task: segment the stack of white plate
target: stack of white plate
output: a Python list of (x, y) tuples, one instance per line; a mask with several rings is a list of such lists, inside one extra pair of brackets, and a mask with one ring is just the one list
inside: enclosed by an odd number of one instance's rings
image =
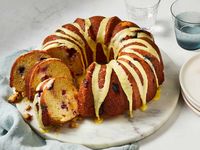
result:
[(199, 115), (200, 115), (200, 54), (197, 54), (188, 60), (182, 67), (180, 71), (179, 78), (180, 83), (181, 87), (181, 92), (184, 100), (189, 107), (190, 108), (196, 113)]

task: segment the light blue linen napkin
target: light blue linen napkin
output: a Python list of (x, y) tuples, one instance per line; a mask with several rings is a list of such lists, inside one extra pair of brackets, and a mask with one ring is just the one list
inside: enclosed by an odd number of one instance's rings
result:
[[(74, 150), (78, 149), (79, 150), (87, 150), (91, 149), (82, 145), (67, 143), (63, 143), (56, 140), (45, 140), (36, 134), (22, 118), (15, 106), (8, 103), (7, 100), (8, 96), (13, 92), (9, 86), (9, 76), (11, 67), (16, 58), (20, 55), (27, 52), (27, 50), (22, 50), (3, 58), (0, 58), (0, 150)], [(124, 146), (108, 148), (107, 150), (137, 150), (139, 149), (138, 145), (134, 144), (130, 144), (128, 145), (124, 145)]]

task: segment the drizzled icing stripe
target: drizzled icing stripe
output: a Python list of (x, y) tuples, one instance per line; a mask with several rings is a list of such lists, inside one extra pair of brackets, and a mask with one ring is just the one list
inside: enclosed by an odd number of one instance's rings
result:
[[(73, 32), (65, 28), (62, 27), (58, 29), (62, 31), (65, 33), (58, 32), (58, 31), (53, 34), (54, 35), (59, 36), (57, 37), (61, 37), (62, 39), (59, 39), (47, 42), (44, 46), (43, 44), (43, 49), (45, 50), (53, 48), (58, 47), (56, 44), (56, 42), (61, 44), (62, 42), (62, 44), (68, 41), (69, 42), (71, 42), (66, 39), (63, 39), (64, 38), (67, 38), (74, 42), (74, 43), (71, 44), (76, 46), (72, 47), (76, 50), (79, 49), (79, 53), (81, 51), (83, 51), (84, 56), (86, 64), (87, 67), (88, 63), (86, 54), (85, 49), (85, 45), (84, 41), (80, 38), (80, 36)], [(69, 49), (70, 48), (68, 44), (66, 45)], [(79, 47), (76, 47), (77, 44)], [(79, 46), (80, 47), (82, 48), (80, 50)], [(82, 55), (81, 56), (82, 58)]]
[(139, 91), (140, 96), (141, 98), (143, 94), (144, 96), (144, 88), (140, 79), (137, 73), (134, 69), (135, 68), (133, 68), (126, 62), (122, 60), (118, 60), (118, 62), (124, 66), (128, 71), (129, 69), (129, 71), (134, 79), (135, 79), (135, 81)]
[(115, 34), (115, 36), (111, 39), (111, 43), (118, 42), (119, 42), (124, 38), (127, 36), (135, 36), (136, 34), (136, 32), (134, 32), (140, 30), (140, 28), (136, 27), (128, 27), (130, 28), (126, 28), (122, 30)]
[[(148, 80), (147, 75), (143, 67), (140, 63), (141, 62), (136, 61), (132, 58), (131, 57), (126, 55), (123, 55), (118, 58), (121, 58), (125, 59), (127, 60), (137, 67), (137, 68), (140, 72), (142, 76), (143, 80), (143, 86), (142, 86), (143, 88), (142, 89), (144, 90), (140, 91), (141, 96), (140, 94), (142, 101), (143, 105), (147, 104), (146, 103), (146, 97), (148, 86)], [(130, 67), (127, 68), (132, 75), (132, 73), (133, 69), (129, 64), (127, 65), (125, 63), (126, 68), (128, 66), (130, 66)], [(122, 63), (123, 60), (119, 61)], [(139, 87), (141, 84), (138, 84)], [(134, 74), (133, 78), (135, 76)], [(141, 87), (138, 88), (141, 89)]]
[(100, 119), (99, 112), (99, 110), (102, 104), (106, 97), (109, 90), (110, 85), (110, 81), (111, 77), (112, 69), (109, 65), (106, 65), (106, 71), (105, 80), (103, 88), (99, 88), (99, 82), (98, 84), (99, 79), (99, 75), (101, 67), (102, 66), (96, 63), (95, 68), (93, 72), (92, 79), (92, 90), (94, 99), (95, 113), (97, 118)]
[(40, 91), (44, 91), (45, 89), (49, 89), (51, 87), (55, 80), (55, 78), (49, 78), (51, 79), (47, 79), (40, 83), (38, 85), (36, 88), (36, 92)]
[(128, 77), (124, 70), (118, 63), (116, 60), (111, 60), (109, 64), (112, 67), (118, 78), (121, 86), (127, 98), (129, 103), (129, 107), (130, 117), (133, 117), (132, 102), (132, 98), (133, 92), (131, 84), (129, 80), (128, 81)]
[(83, 53), (85, 59), (86, 65), (87, 66), (88, 66), (88, 62), (86, 53), (85, 48), (85, 44), (83, 40), (82, 40), (80, 36), (70, 30), (69, 30), (65, 28), (62, 27), (58, 29), (62, 31), (65, 33), (58, 32), (54, 32), (56, 33), (52, 34), (62, 38), (67, 38), (74, 42), (74, 43), (80, 47), (81, 47), (81, 49)]
[[(138, 32), (136, 31), (141, 31), (141, 29), (137, 27), (131, 27), (129, 28), (124, 29), (119, 32), (112, 38), (110, 43), (109, 45), (109, 49), (113, 48), (114, 50), (114, 58), (116, 59), (121, 48), (125, 47), (124, 46), (133, 42), (135, 42), (131, 40), (136, 40), (135, 37), (134, 39), (130, 39), (122, 41), (126, 36), (133, 36), (133, 38), (137, 33), (137, 37), (145, 37), (151, 40), (152, 41), (153, 41), (152, 37), (147, 34), (144, 32)], [(156, 56), (158, 56), (158, 55), (156, 51), (149, 43), (144, 40), (140, 39), (137, 39), (137, 43), (138, 42), (139, 42), (143, 44), (149, 48), (150, 48), (150, 52), (154, 54), (154, 52)], [(157, 57), (156, 58), (160, 61), (159, 57)]]
[[(42, 121), (42, 110), (40, 100), (41, 102), (41, 98), (38, 93), (36, 93), (33, 103), (33, 105), (35, 109), (36, 114), (40, 128), (43, 128), (44, 130), (45, 127)], [(50, 88), (54, 82), (55, 80), (56, 79), (53, 78), (45, 80), (38, 85), (36, 89), (37, 92), (42, 92), (46, 89)], [(37, 111), (37, 107), (36, 105), (38, 104), (39, 109)]]
[(52, 49), (50, 48), (55, 48), (61, 46), (65, 46), (69, 48), (74, 48), (76, 51), (77, 49), (80, 54), (81, 52), (81, 51), (79, 47), (75, 44), (70, 41), (63, 39), (55, 39), (57, 40), (50, 41), (45, 44), (42, 49), (45, 50)]
[(127, 75), (123, 69), (117, 62), (116, 60), (111, 60), (106, 66), (106, 73), (104, 87), (101, 89), (99, 88), (98, 83), (98, 76), (100, 69), (101, 65), (96, 64), (92, 77), (92, 90), (94, 99), (95, 107), (95, 113), (97, 118), (99, 118), (99, 109), (101, 105), (105, 99), (106, 95), (107, 96), (110, 85), (110, 81), (112, 70), (114, 70), (119, 80), (121, 86), (129, 102), (129, 108), (130, 116), (132, 117), (132, 96), (133, 92), (132, 87)]
[(110, 18), (104, 18), (101, 22), (98, 30), (97, 37), (97, 41), (92, 40), (90, 36), (89, 35), (88, 31), (91, 25), (91, 23), (89, 19), (85, 19), (85, 31), (82, 30), (80, 26), (76, 23), (74, 23), (74, 27), (75, 25), (83, 35), (87, 42), (93, 52), (93, 60), (96, 61), (96, 49), (97, 43), (100, 43), (102, 45), (103, 51), (107, 59), (108, 62), (109, 60), (109, 52), (107, 47), (104, 43), (106, 28), (108, 22)]
[(106, 27), (110, 18), (104, 18), (101, 22), (99, 27), (97, 35), (97, 39), (96, 43), (100, 43), (102, 45), (103, 51), (107, 59), (108, 62), (109, 60), (109, 54), (108, 47), (104, 44), (105, 42), (104, 43), (106, 31)]
[(73, 23), (73, 25), (79, 29), (79, 31), (84, 37), (87, 42), (93, 53), (93, 60), (96, 61), (96, 42), (93, 40), (92, 39), (89, 35), (88, 31), (91, 26), (91, 23), (89, 19), (85, 19), (85, 30), (84, 32), (78, 23)]
[(85, 68), (85, 64), (83, 58), (83, 56), (82, 56), (80, 48), (75, 44), (67, 40), (63, 39), (55, 39), (57, 40), (50, 41), (45, 44), (42, 49), (45, 50), (46, 50), (59, 47), (64, 46), (68, 47), (69, 49), (73, 48), (73, 49), (77, 50), (81, 57), (81, 61), (83, 65), (84, 69)]
[[(154, 67), (151, 61), (145, 58), (144, 56), (137, 52), (132, 49), (128, 48), (124, 48), (123, 51), (124, 52), (134, 54), (141, 58), (142, 59), (149, 65), (153, 72), (156, 80), (156, 84), (158, 88), (159, 87), (158, 78)], [(141, 47), (140, 49), (142, 49)], [(139, 50), (139, 47), (138, 48)]]
[[(142, 39), (138, 39), (134, 38), (135, 39), (130, 39), (122, 41), (119, 45), (120, 45), (119, 49), (123, 48), (124, 46), (135, 42), (141, 43), (146, 46), (146, 48), (144, 47), (141, 49), (147, 51), (148, 52), (157, 58), (160, 63), (160, 58), (157, 52), (152, 46), (151, 44), (150, 44), (146, 41)], [(127, 46), (127, 48), (131, 48), (135, 46), (129, 45), (131, 46)]]
[[(53, 34), (51, 35), (56, 35), (58, 37), (65, 38), (67, 38), (74, 42), (75, 44), (84, 49), (84, 48), (83, 44), (80, 44), (79, 41), (78, 41), (74, 39), (78, 37), (73, 37), (68, 35), (70, 34), (59, 33), (61, 32), (56, 32)], [(64, 38), (63, 40), (65, 40)], [(67, 40), (68, 39), (66, 39), (66, 40)]]
[[(33, 104), (34, 105), (37, 118), (40, 128), (45, 128), (45, 127), (42, 121), (42, 110), (40, 102), (41, 98), (40, 99), (39, 94), (36, 94), (34, 99)], [(37, 104), (39, 108), (37, 113), (37, 110)]]
[(113, 48), (114, 50), (114, 59), (116, 59), (119, 51), (120, 50), (119, 46), (122, 40), (127, 36), (134, 36), (138, 33), (134, 32), (141, 29), (137, 27), (129, 27), (131, 28), (126, 28), (120, 31), (112, 38), (110, 43), (108, 47), (109, 49)]
[[(77, 40), (79, 42), (76, 44), (79, 44), (81, 48), (82, 46), (84, 49), (85, 43), (81, 37), (79, 35), (72, 31), (63, 27), (62, 27), (57, 30), (60, 30), (64, 32), (67, 37), (71, 37), (70, 36), (74, 38), (74, 40)], [(62, 33), (57, 31), (56, 34), (61, 33), (63, 36), (65, 34), (62, 34)]]
[(144, 37), (150, 39), (152, 42), (153, 40), (153, 38), (144, 32), (138, 32), (137, 35), (138, 38), (140, 38)]

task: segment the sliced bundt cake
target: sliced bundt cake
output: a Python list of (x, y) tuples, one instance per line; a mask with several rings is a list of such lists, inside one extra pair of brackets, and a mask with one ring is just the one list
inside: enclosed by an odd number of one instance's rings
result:
[[(163, 64), (159, 49), (154, 42), (153, 36), (148, 32), (143, 30), (133, 23), (128, 21), (122, 21), (117, 17), (108, 18), (100, 16), (94, 16), (87, 19), (77, 18), (73, 24), (64, 25), (53, 34), (45, 39), (43, 43), (43, 50), (50, 54), (52, 52), (57, 53), (62, 51), (63, 52), (61, 56), (53, 56), (63, 59), (64, 57), (69, 60), (66, 56), (69, 56), (71, 49), (76, 57), (76, 61), (68, 62), (67, 63), (72, 73), (78, 76), (86, 78), (80, 83), (78, 101), (80, 115), (86, 117), (96, 116), (98, 119), (100, 115), (107, 116), (113, 116), (121, 114), (127, 110), (129, 110), (131, 117), (133, 109), (141, 108), (143, 111), (146, 107), (146, 103), (153, 99), (156, 94), (157, 90), (164, 80)], [(82, 73), (74, 70), (83, 70)]]
[(77, 95), (78, 93), (76, 88), (75, 87), (73, 82), (67, 78), (61, 77), (57, 77), (59, 78), (50, 78), (45, 80), (38, 85), (36, 91), (37, 92), (33, 103), (36, 109), (37, 114), (40, 125), (43, 128), (50, 126), (58, 125), (62, 125), (64, 123), (69, 121), (78, 115)]
[(32, 100), (34, 99), (35, 91), (36, 93), (36, 88), (40, 82), (41, 82), (47, 79), (53, 77), (51, 78), (62, 77), (67, 77), (72, 83), (73, 81), (73, 79), (71, 73), (69, 69), (60, 59), (54, 58), (50, 58), (45, 60), (39, 63), (35, 64), (29, 72), (27, 77), (26, 78), (26, 92), (29, 99)]
[(33, 50), (17, 58), (12, 67), (10, 75), (10, 86), (16, 89), (14, 91), (22, 93), (23, 91), (23, 95), (27, 95), (25, 93), (25, 78), (27, 75), (27, 74), (32, 67), (33, 66), (37, 63), (43, 60), (52, 57), (45, 52), (46, 51), (37, 50)]
[[(133, 23), (128, 21), (122, 21), (117, 17), (112, 17), (94, 16), (86, 19), (78, 18), (73, 23), (64, 25), (51, 35), (44, 40), (42, 49), (51, 56), (56, 58), (49, 58), (33, 66), (26, 77), (26, 88), (28, 97), (32, 100), (36, 92), (36, 88), (40, 82), (45, 81), (41, 84), (48, 85), (59, 77), (64, 77), (71, 83), (75, 85), (78, 91), (78, 111), (81, 116), (86, 117), (96, 117), (99, 119), (101, 116), (106, 117), (115, 116), (123, 113), (128, 110), (131, 117), (133, 110), (140, 108), (144, 111), (147, 107), (147, 103), (154, 98), (164, 80), (164, 68), (162, 59), (159, 48), (155, 44), (153, 37), (149, 32), (143, 30)], [(70, 85), (67, 89), (73, 94), (76, 93)], [(44, 103), (51, 107), (51, 102), (49, 98)], [(49, 117), (45, 117), (46, 113), (40, 114), (40, 118), (45, 119)], [(59, 114), (63, 111), (62, 108), (54, 110)], [(44, 107), (44, 113), (48, 109), (42, 105), (40, 109), (41, 111)], [(41, 97), (38, 101), (38, 105), (40, 103), (44, 101)], [(37, 97), (40, 97), (40, 92), (38, 92)], [(47, 120), (47, 125), (52, 123)], [(41, 93), (45, 96), (46, 91)], [(50, 78), (54, 78), (56, 79), (45, 80)], [(58, 98), (62, 101), (62, 96)], [(52, 94), (50, 89), (48, 92)], [(56, 93), (60, 91), (54, 90)], [(53, 112), (53, 108), (50, 110)]]

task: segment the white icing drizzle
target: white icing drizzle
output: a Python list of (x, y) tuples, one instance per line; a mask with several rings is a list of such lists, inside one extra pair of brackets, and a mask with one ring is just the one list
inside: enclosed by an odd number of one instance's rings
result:
[[(40, 104), (42, 92), (46, 89), (50, 89), (51, 88), (53, 83), (54, 83), (55, 79), (56, 78), (51, 78), (44, 80), (45, 81), (39, 83), (36, 89), (36, 92), (41, 92), (40, 93), (40, 95), (39, 97), (39, 93), (36, 93), (34, 98), (33, 104), (35, 108), (36, 115), (39, 123), (39, 126), (44, 129), (45, 127), (42, 121), (42, 111), (41, 104)], [(37, 106), (36, 106), (37, 104), (39, 109), (37, 111)]]
[[(66, 28), (62, 27), (57, 30), (59, 30), (63, 31), (65, 34), (65, 36), (63, 37), (67, 36), (65, 37), (70, 38), (70, 36), (74, 38), (74, 39), (75, 40), (71, 39), (72, 40), (78, 44), (79, 46), (84, 48), (85, 44), (85, 43), (81, 37), (79, 35), (72, 31)], [(56, 32), (57, 34), (61, 32)], [(79, 42), (74, 41), (76, 40)], [(60, 33), (63, 35), (64, 35), (64, 34)]]
[(65, 33), (58, 32), (54, 32), (56, 33), (52, 34), (62, 38), (67, 38), (74, 42), (74, 43), (80, 47), (81, 47), (81, 49), (83, 53), (86, 64), (86, 66), (88, 66), (88, 62), (86, 53), (85, 48), (85, 43), (81, 38), (81, 37), (74, 32), (72, 32), (72, 31), (62, 27), (58, 29), (62, 31)]
[(156, 80), (156, 84), (158, 88), (159, 87), (158, 78), (154, 67), (151, 61), (147, 59), (144, 58), (144, 56), (137, 52), (132, 49), (129, 49), (125, 48), (124, 47), (123, 52), (134, 54), (141, 58), (142, 59), (149, 65), (153, 72)]
[(51, 79), (44, 85), (43, 90), (46, 89), (50, 89), (52, 86), (55, 80), (53, 77), (52, 79)]
[(50, 78), (45, 80), (41, 82), (40, 82), (36, 88), (36, 92), (40, 92), (45, 90), (46, 89), (50, 89), (52, 86), (55, 80), (55, 78)]
[(135, 36), (136, 34), (136, 32), (134, 32), (140, 30), (140, 28), (136, 27), (128, 27), (130, 28), (126, 28), (122, 30), (115, 34), (115, 36), (111, 39), (111, 43), (118, 42), (116, 43), (121, 42), (121, 40), (127, 36)]
[(109, 90), (110, 85), (110, 81), (112, 70), (112, 69), (107, 63), (106, 67), (106, 71), (105, 80), (103, 87), (104, 88), (99, 88), (99, 82), (98, 84), (99, 79), (99, 75), (101, 67), (102, 66), (96, 63), (94, 71), (92, 77), (92, 90), (94, 99), (95, 113), (97, 118), (100, 119), (99, 112), (99, 110), (102, 104), (106, 97)]
[(85, 31), (82, 30), (80, 26), (76, 23), (72, 24), (75, 26), (76, 26), (83, 35), (87, 42), (93, 52), (93, 60), (96, 61), (96, 49), (97, 43), (100, 43), (102, 45), (103, 51), (106, 57), (107, 57), (107, 62), (109, 59), (109, 52), (107, 47), (104, 43), (106, 28), (108, 22), (110, 18), (105, 18), (101, 21), (98, 31), (96, 41), (92, 40), (90, 36), (89, 35), (88, 31), (91, 25), (90, 19), (85, 19)]
[(54, 35), (56, 35), (60, 37), (67, 38), (68, 38), (74, 42), (81, 47), (84, 48), (85, 44), (84, 42), (79, 35), (78, 35), (74, 32), (73, 32), (70, 30), (62, 27), (57, 30), (59, 30), (65, 32), (63, 33), (62, 33), (58, 31), (53, 34)]
[[(146, 41), (142, 39), (138, 39), (134, 38), (135, 39), (130, 39), (122, 41), (119, 45), (120, 45), (119, 49), (123, 48), (124, 46), (129, 44), (135, 42), (141, 43), (146, 46), (146, 48), (144, 47), (141, 49), (144, 50), (150, 53), (157, 58), (160, 63), (160, 58), (157, 52), (151, 45), (152, 44), (150, 44)], [(131, 45), (127, 47), (129, 47), (129, 48), (133, 46)]]
[[(94, 99), (95, 107), (95, 113), (97, 118), (99, 118), (99, 109), (101, 105), (105, 99), (106, 95), (107, 97), (108, 91), (110, 86), (105, 86), (110, 84), (110, 80), (112, 71), (113, 69), (119, 80), (121, 86), (129, 102), (129, 110), (131, 118), (133, 113), (132, 108), (132, 102), (133, 104), (132, 98), (133, 92), (132, 87), (127, 75), (123, 69), (117, 62), (116, 60), (112, 60), (107, 64), (105, 81), (104, 86), (102, 89), (99, 88), (98, 83), (98, 76), (100, 69), (101, 65), (97, 64), (96, 64), (92, 77), (92, 90)], [(142, 81), (138, 80), (139, 81), (141, 82)], [(137, 78), (139, 79), (139, 77)]]
[(79, 31), (84, 37), (93, 53), (93, 60), (96, 61), (96, 42), (93, 40), (92, 39), (89, 35), (88, 31), (91, 25), (91, 23), (89, 19), (85, 19), (85, 31), (83, 31), (81, 27), (80, 28), (79, 24), (75, 23), (72, 24), (79, 29)]
[(48, 81), (52, 79), (50, 78), (48, 79), (47, 79), (39, 83), (36, 88), (36, 92), (41, 91), (43, 91), (43, 87), (44, 83), (48, 82)]
[(81, 49), (75, 44), (67, 40), (63, 39), (58, 39), (56, 40), (50, 41), (45, 44), (42, 49), (45, 50), (46, 50), (59, 47), (64, 46), (68, 47), (69, 49), (73, 48), (73, 49), (77, 50), (81, 57), (81, 61), (83, 65), (83, 68), (85, 68), (85, 65), (82, 54), (81, 53)]
[(68, 41), (64, 39), (55, 39), (57, 40), (50, 41), (45, 44), (42, 49), (45, 50), (52, 49), (50, 48), (55, 48), (61, 46), (65, 46), (69, 48), (73, 48), (79, 51), (79, 54), (81, 50), (80, 49), (76, 44), (71, 42), (72, 41)]
[(134, 60), (130, 57), (125, 55), (119, 57), (125, 59), (129, 61), (134, 65), (135, 65), (140, 72), (142, 76), (143, 80), (143, 86), (142, 83), (140, 80), (140, 77), (138, 80), (139, 75), (138, 78), (135, 74), (135, 72), (133, 68), (126, 62), (122, 60), (117, 60), (121, 63), (126, 67), (135, 79), (138, 87), (139, 91), (142, 101), (143, 105), (147, 104), (146, 103), (146, 97), (148, 86), (148, 80), (147, 75), (143, 67), (139, 62)]
[(135, 68), (133, 68), (126, 62), (122, 60), (118, 60), (118, 62), (124, 66), (126, 69), (127, 67), (127, 71), (128, 69), (135, 80), (137, 86), (139, 91), (140, 96), (141, 98), (143, 94), (144, 96), (144, 88), (138, 74), (137, 73), (134, 69)]
[(111, 60), (109, 63), (110, 66), (112, 67), (118, 78), (121, 86), (129, 102), (129, 107), (130, 117), (134, 116), (133, 115), (132, 106), (132, 98), (133, 92), (132, 87), (127, 75), (123, 69), (118, 63), (116, 60)]
[[(78, 42), (80, 41), (76, 41), (74, 38), (76, 37), (71, 38), (73, 37), (71, 37), (67, 34), (59, 33), (60, 32), (56, 32), (52, 35), (54, 35), (58, 36), (62, 38), (67, 38), (74, 42), (75, 44), (83, 49), (84, 49), (84, 46), (83, 45)], [(63, 39), (63, 40), (64, 40), (65, 39)], [(50, 44), (51, 44), (51, 43), (50, 42)]]
[(138, 32), (137, 35), (138, 38), (144, 37), (150, 39), (152, 42), (153, 40), (153, 38), (151, 36), (144, 32)]
[(103, 51), (107, 59), (108, 62), (109, 60), (109, 54), (108, 47), (103, 43), (105, 43), (104, 39), (105, 40), (106, 29), (108, 22), (110, 18), (104, 18), (101, 22), (99, 27), (97, 35), (97, 39), (96, 43), (100, 43), (102, 45)]
[[(39, 125), (40, 128), (44, 129), (45, 127), (42, 121), (42, 111), (40, 102), (41, 98), (41, 96), (40, 98), (38, 92), (35, 96), (33, 103), (35, 113), (38, 121)], [(37, 108), (38, 105), (38, 110)]]
[(122, 48), (118, 47), (121, 45), (122, 39), (123, 39), (127, 36), (135, 36), (136, 34), (135, 30), (136, 31), (140, 30), (140, 28), (136, 27), (129, 27), (131, 28), (126, 28), (122, 30), (117, 33), (116, 34), (111, 40), (111, 41), (108, 48), (110, 49), (113, 48), (114, 50), (114, 59), (116, 59), (120, 49)]

